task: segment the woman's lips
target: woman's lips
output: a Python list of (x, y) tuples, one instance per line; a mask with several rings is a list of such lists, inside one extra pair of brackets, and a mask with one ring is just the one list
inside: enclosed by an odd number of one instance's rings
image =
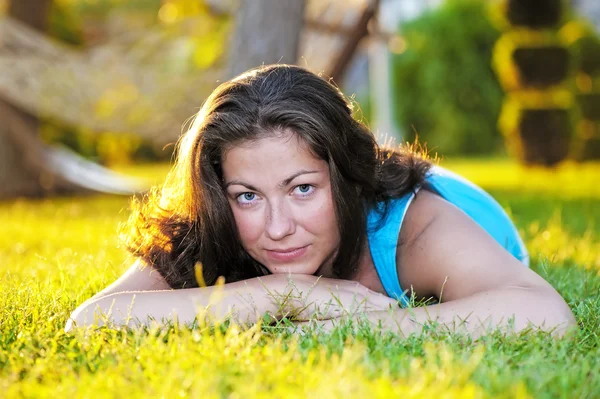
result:
[(303, 256), (307, 251), (308, 245), (303, 247), (287, 250), (281, 251), (271, 250), (267, 250), (268, 256), (274, 260), (281, 261), (290, 261), (295, 260)]

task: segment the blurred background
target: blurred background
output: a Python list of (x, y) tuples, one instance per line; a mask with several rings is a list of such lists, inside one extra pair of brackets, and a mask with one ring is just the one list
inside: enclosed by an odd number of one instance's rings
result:
[(432, 152), (451, 157), (512, 157), (522, 164), (554, 167), (562, 162), (582, 162), (600, 159), (600, 3), (596, 0), (79, 0), (0, 0), (0, 199), (94, 192), (129, 194), (146, 188), (145, 184), (127, 174), (128, 165), (169, 163), (177, 137), (211, 91), (220, 83), (260, 63), (294, 63), (333, 79), (355, 103), (356, 117), (368, 124), (381, 140), (414, 141), (417, 136)]

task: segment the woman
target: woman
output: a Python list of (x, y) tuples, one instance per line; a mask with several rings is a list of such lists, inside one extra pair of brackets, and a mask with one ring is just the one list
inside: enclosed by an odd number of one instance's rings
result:
[[(96, 322), (100, 313), (116, 324), (134, 324), (163, 319), (193, 322), (199, 305), (217, 317), (231, 316), (242, 322), (256, 322), (265, 312), (275, 317), (292, 316), (299, 322), (311, 319), (328, 326), (341, 317), (364, 318), (404, 334), (419, 331), (427, 322), (476, 336), (496, 328), (518, 331), (531, 326), (559, 333), (575, 324), (571, 311), (559, 294), (545, 281), (527, 267), (528, 255), (515, 228), (499, 205), (486, 193), (463, 179), (429, 163), (408, 149), (379, 148), (370, 130), (352, 118), (352, 106), (336, 88), (314, 74), (296, 66), (278, 65), (256, 68), (218, 87), (207, 100), (187, 133), (180, 139), (177, 162), (162, 190), (153, 192), (130, 218), (129, 250), (139, 259), (121, 278), (75, 310), (67, 329)], [(417, 300), (433, 298), (437, 304), (407, 309), (410, 297)], [(213, 286), (222, 275), (226, 283), (221, 289)], [(195, 265), (201, 265), (202, 275), (196, 279)], [(209, 287), (197, 287), (202, 279)], [(221, 290), (216, 302), (214, 290)]]

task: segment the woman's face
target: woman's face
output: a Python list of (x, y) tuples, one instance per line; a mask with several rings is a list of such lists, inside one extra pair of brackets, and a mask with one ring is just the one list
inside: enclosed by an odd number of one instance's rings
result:
[(231, 148), (224, 154), (222, 166), (226, 195), (230, 204), (244, 249), (257, 261), (262, 264), (272, 273), (314, 274), (328, 270), (334, 257), (340, 241), (331, 188), (328, 164), (311, 153), (305, 143), (293, 133), (276, 132), (271, 136)]

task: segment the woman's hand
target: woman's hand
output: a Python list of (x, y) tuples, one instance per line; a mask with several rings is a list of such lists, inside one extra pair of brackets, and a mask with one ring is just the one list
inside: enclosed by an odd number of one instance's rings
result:
[(377, 311), (382, 311), (398, 307), (398, 301), (369, 289), (355, 281), (334, 279), (309, 275), (288, 274), (274, 277), (278, 279), (286, 278), (285, 288), (281, 291), (264, 287), (278, 308), (276, 318), (286, 317), (297, 321), (314, 320), (328, 320), (344, 316), (353, 317), (362, 313)]

